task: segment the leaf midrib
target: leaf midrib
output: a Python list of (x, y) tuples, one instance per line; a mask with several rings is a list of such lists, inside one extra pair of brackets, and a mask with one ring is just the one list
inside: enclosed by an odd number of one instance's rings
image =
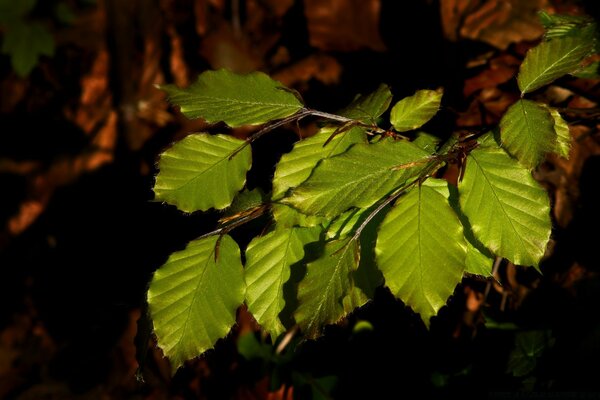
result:
[(516, 234), (516, 236), (519, 240), (523, 249), (527, 249), (527, 247), (518, 231), (517, 230), (514, 225), (511, 218), (508, 215), (494, 188), (484, 170), (481, 166), (480, 163), (475, 156), (471, 153), (472, 158), (476, 163), (481, 173), (493, 194), (496, 201), (499, 205), (505, 217), (509, 222), (511, 227)]
[[(527, 93), (531, 87), (535, 87), (536, 83), (544, 79), (540, 79), (553, 68), (558, 64), (570, 56), (573, 52), (578, 51), (580, 47), (588, 45), (584, 42), (579, 42), (579, 44), (571, 49), (562, 57), (558, 59), (550, 65), (539, 74), (522, 90), (522, 94)], [(546, 43), (551, 43), (550, 41)]]

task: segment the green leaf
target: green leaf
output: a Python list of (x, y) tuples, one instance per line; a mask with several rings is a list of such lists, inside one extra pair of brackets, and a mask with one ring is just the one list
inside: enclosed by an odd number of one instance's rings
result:
[(308, 179), (293, 191), (290, 197), (281, 200), (293, 206), (302, 212), (311, 215), (315, 214), (330, 217), (337, 216), (351, 207), (366, 208), (370, 206), (404, 184), (407, 180), (421, 172), (430, 160), (428, 153), (409, 142), (403, 141), (383, 140), (374, 144), (356, 144), (343, 154), (321, 161)]
[(569, 157), (571, 146), (571, 136), (568, 124), (567, 123), (556, 109), (550, 108), (550, 113), (554, 121), (554, 128), (556, 135), (557, 140), (555, 149), (554, 150), (557, 154), (564, 158), (568, 159)]
[(421, 131), (416, 133), (416, 137), (413, 141), (414, 144), (420, 148), (431, 154), (435, 152), (440, 142), (440, 140), (437, 136), (430, 134), (426, 132)]
[(542, 25), (546, 31), (544, 37), (547, 40), (560, 37), (571, 36), (576, 36), (581, 34), (581, 30), (594, 25), (594, 20), (587, 16), (579, 16), (555, 14), (549, 14), (541, 10), (539, 14)]
[(389, 87), (382, 83), (376, 90), (368, 95), (359, 95), (349, 106), (337, 113), (340, 115), (366, 123), (376, 123), (377, 119), (389, 108), (392, 100), (392, 94)]
[(429, 326), (430, 320), (446, 302), (462, 278), (467, 248), (463, 235), (462, 225), (448, 202), (448, 184), (444, 181), (436, 179), (429, 179), (400, 198), (381, 224), (376, 245), (377, 262), (388, 286), (393, 294), (419, 313), (425, 324)]
[(273, 203), (271, 206), (271, 211), (274, 219), (279, 227), (292, 227), (296, 226), (307, 227), (311, 227), (323, 224), (327, 222), (326, 218), (314, 215), (307, 215), (300, 212), (294, 208), (285, 204), (277, 203)]
[(11, 24), (4, 34), (2, 46), (2, 53), (10, 56), (12, 69), (21, 77), (26, 77), (33, 69), (37, 64), (40, 56), (52, 56), (54, 53), (54, 38), (42, 24), (34, 22), (21, 22)]
[(465, 273), (487, 277), (491, 277), (494, 260), (490, 255), (486, 254), (487, 252), (480, 250), (476, 245), (472, 243), (468, 240), (466, 240), (467, 248), (467, 253), (465, 261)]
[(522, 64), (518, 76), (518, 86), (523, 94), (533, 91), (542, 87), (567, 74), (578, 70), (582, 60), (590, 54), (593, 50), (594, 42), (585, 37), (573, 36), (569, 36), (551, 39), (550, 41), (545, 41), (528, 51)]
[(440, 88), (439, 90), (419, 90), (413, 96), (407, 97), (397, 102), (391, 110), (390, 121), (396, 131), (401, 132), (417, 129), (427, 122), (438, 112), (443, 94), (443, 92)]
[(257, 321), (271, 336), (274, 342), (277, 337), (286, 330), (278, 317), (285, 305), (283, 286), (290, 278), (290, 266), (298, 262), (304, 258), (304, 246), (309, 243), (318, 241), (321, 230), (320, 226), (312, 228), (291, 228), (277, 229), (264, 236), (255, 238), (250, 243), (246, 251), (246, 261), (245, 278), (247, 287), (246, 296), (246, 305)]
[(532, 177), (530, 172), (522, 167), (500, 148), (489, 147), (474, 149), (468, 157), (463, 179), (459, 184), (459, 192), (461, 209), (468, 218), (475, 237), (494, 253), (509, 260), (518, 265), (537, 266), (543, 255), (550, 237), (551, 227), (549, 199), (544, 189)]
[(279, 199), (286, 193), (288, 189), (296, 187), (306, 180), (310, 175), (314, 168), (320, 160), (345, 152), (352, 144), (359, 143), (367, 143), (367, 138), (364, 128), (355, 127), (343, 133), (336, 135), (330, 142), (325, 145), (326, 142), (335, 131), (335, 127), (329, 126), (321, 129), (318, 133), (311, 137), (298, 141), (291, 152), (283, 155), (276, 168), (273, 180), (273, 192), (272, 196), (275, 200)]
[(237, 194), (233, 200), (231, 204), (227, 209), (224, 214), (227, 217), (242, 213), (256, 208), (262, 205), (264, 201), (264, 193), (260, 188), (256, 188), (252, 190), (245, 189)]
[(298, 297), (299, 305), (294, 315), (297, 322), (306, 336), (312, 338), (319, 335), (324, 325), (336, 323), (353, 310), (367, 301), (366, 297), (360, 293), (352, 278), (352, 272), (357, 269), (359, 261), (359, 246), (356, 240), (346, 240), (329, 241), (325, 246), (323, 254), (316, 260), (308, 263), (306, 275), (300, 283), (298, 289)]
[(521, 99), (511, 106), (503, 117), (500, 123), (500, 128), (502, 145), (509, 153), (520, 161), (522, 165), (532, 169), (536, 167), (543, 161), (545, 154), (553, 151), (556, 147), (556, 133), (554, 127), (554, 119), (547, 108), (532, 101)]
[(232, 238), (226, 235), (221, 237), (211, 236), (191, 241), (184, 250), (173, 253), (164, 265), (157, 270), (151, 282), (148, 292), (148, 304), (159, 346), (163, 349), (164, 354), (170, 359), (175, 371), (185, 361), (201, 354), (212, 347), (218, 339), (228, 334), (236, 319), (236, 310), (243, 303), (245, 288), (243, 270), (238, 246)]
[(186, 89), (182, 89), (172, 85), (161, 86), (160, 89), (165, 91), (168, 95), (171, 103), (180, 106), (181, 111), (187, 118), (202, 118), (210, 123), (223, 121), (231, 127), (262, 124), (272, 120), (284, 118), (296, 113), (302, 109), (303, 105), (296, 95), (262, 72), (255, 72), (245, 75), (239, 75), (224, 69), (216, 71), (205, 71), (199, 76), (197, 81)]
[(513, 376), (520, 377), (526, 376), (535, 370), (539, 359), (548, 348), (554, 345), (555, 340), (552, 336), (550, 331), (546, 330), (536, 330), (532, 331), (526, 331), (517, 333), (515, 337), (515, 348), (510, 352), (507, 368), (507, 372), (511, 373)]
[(247, 146), (230, 158), (245, 142), (230, 136), (201, 133), (189, 135), (161, 154), (158, 164), (159, 171), (154, 188), (156, 200), (163, 201), (175, 205), (182, 211), (189, 212), (200, 210), (205, 211), (211, 208), (222, 209), (230, 205), (236, 193), (244, 186), (246, 174), (251, 165), (251, 148)]

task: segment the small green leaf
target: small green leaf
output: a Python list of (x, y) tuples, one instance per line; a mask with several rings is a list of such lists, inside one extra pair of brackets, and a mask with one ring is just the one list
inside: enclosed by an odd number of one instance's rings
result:
[(170, 84), (159, 87), (168, 94), (170, 103), (180, 106), (181, 111), (187, 118), (201, 118), (210, 123), (223, 121), (231, 127), (262, 124), (272, 120), (284, 118), (296, 113), (302, 109), (303, 105), (294, 94), (279, 83), (262, 72), (255, 72), (245, 75), (236, 74), (224, 69), (216, 71), (205, 71), (199, 76), (197, 81), (186, 89), (182, 89)]
[(422, 149), (431, 154), (435, 153), (436, 150), (440, 142), (440, 138), (434, 135), (430, 134), (426, 132), (421, 131), (416, 133), (416, 137), (413, 141), (413, 143)]
[(256, 208), (260, 206), (264, 203), (264, 194), (260, 188), (256, 188), (252, 190), (245, 189), (237, 194), (230, 205), (225, 212), (224, 215), (228, 217)]
[(357, 269), (359, 261), (359, 246), (356, 240), (346, 240), (329, 241), (325, 246), (323, 254), (316, 260), (308, 263), (306, 275), (300, 283), (298, 289), (298, 297), (299, 305), (294, 315), (297, 322), (306, 336), (312, 338), (318, 336), (324, 325), (336, 323), (353, 310), (368, 300), (365, 296), (360, 293), (352, 278), (352, 272)]
[(270, 333), (273, 341), (286, 330), (278, 317), (285, 305), (283, 286), (290, 278), (290, 266), (303, 259), (304, 255), (304, 246), (309, 243), (318, 241), (321, 230), (320, 226), (313, 228), (289, 228), (277, 229), (264, 236), (253, 239), (246, 250), (246, 261), (245, 278), (247, 287), (246, 298), (246, 303), (250, 311), (265, 331)]
[(571, 146), (571, 136), (568, 124), (567, 123), (556, 109), (550, 108), (550, 113), (554, 121), (554, 128), (556, 135), (557, 140), (555, 149), (554, 150), (557, 154), (564, 158), (568, 159), (569, 157)]
[(293, 191), (290, 197), (283, 199), (282, 201), (309, 215), (322, 215), (328, 217), (336, 216), (352, 207), (367, 208), (420, 173), (430, 160), (430, 155), (410, 142), (402, 141), (383, 140), (373, 144), (356, 144), (343, 154), (323, 160), (317, 166), (310, 177)]
[(407, 97), (397, 102), (391, 110), (390, 121), (396, 131), (401, 132), (417, 129), (427, 122), (438, 112), (443, 94), (443, 92), (440, 88), (439, 90), (419, 90), (413, 96)]
[(228, 334), (236, 319), (236, 310), (243, 303), (245, 288), (243, 270), (238, 246), (232, 238), (226, 235), (221, 237), (213, 236), (191, 241), (184, 250), (173, 253), (164, 265), (157, 270), (151, 282), (148, 292), (148, 304), (158, 342), (164, 353), (171, 361), (174, 371), (187, 360), (197, 356), (214, 346), (217, 340)]
[(544, 86), (565, 75), (578, 70), (581, 62), (585, 58), (593, 51), (594, 45), (594, 41), (586, 37), (572, 36), (567, 36), (553, 39), (549, 41), (544, 41), (537, 46), (529, 50), (520, 68), (518, 76), (518, 84), (520, 89), (523, 94), (531, 92)]
[(530, 266), (537, 266), (543, 255), (550, 237), (551, 227), (549, 199), (544, 189), (533, 179), (529, 170), (522, 167), (500, 148), (486, 147), (473, 150), (468, 157), (463, 179), (459, 184), (459, 193), (461, 209), (468, 218), (475, 237), (494, 253), (519, 265)]
[(335, 127), (329, 126), (321, 129), (318, 133), (311, 137), (298, 141), (291, 152), (283, 155), (276, 168), (273, 180), (273, 199), (278, 200), (286, 193), (288, 189), (296, 187), (307, 179), (319, 161), (344, 152), (353, 144), (358, 143), (367, 143), (367, 138), (364, 128), (354, 127), (348, 131), (335, 136), (329, 143), (325, 144), (330, 137), (335, 131)]
[(430, 320), (446, 302), (462, 278), (467, 248), (463, 235), (462, 225), (448, 202), (448, 184), (444, 181), (436, 179), (428, 179), (425, 183), (413, 189), (398, 200), (381, 224), (376, 245), (377, 262), (388, 286), (393, 294), (419, 313), (425, 324), (429, 326)]
[(377, 119), (389, 108), (392, 100), (392, 94), (389, 87), (382, 83), (376, 90), (368, 95), (360, 95), (347, 107), (338, 112), (339, 115), (366, 123), (376, 123)]
[(323, 224), (327, 222), (326, 218), (314, 215), (307, 215), (300, 212), (294, 208), (282, 203), (273, 203), (271, 206), (271, 211), (274, 219), (279, 227), (286, 227), (288, 228), (296, 226), (307, 227), (311, 227)]
[(548, 348), (554, 345), (555, 340), (552, 336), (550, 331), (543, 330), (528, 331), (520, 332), (515, 335), (515, 346), (510, 354), (506, 371), (517, 377), (522, 377), (527, 375), (534, 371), (538, 363), (538, 360)]
[(205, 211), (211, 208), (222, 209), (230, 205), (235, 195), (244, 186), (246, 174), (251, 165), (251, 148), (247, 146), (230, 158), (245, 142), (230, 136), (201, 133), (189, 135), (161, 154), (158, 166), (159, 170), (154, 187), (155, 199), (175, 205), (182, 211), (189, 212), (200, 210)]
[(54, 38), (42, 24), (35, 22), (18, 22), (10, 25), (4, 34), (2, 46), (2, 53), (10, 56), (12, 69), (21, 77), (26, 77), (33, 69), (37, 64), (40, 56), (52, 56), (54, 53)]
[(501, 140), (503, 147), (523, 165), (528, 168), (532, 169), (538, 166), (543, 160), (546, 154), (553, 151), (556, 147), (556, 133), (554, 127), (554, 119), (547, 108), (532, 101), (521, 99), (511, 106), (503, 117), (500, 123)]

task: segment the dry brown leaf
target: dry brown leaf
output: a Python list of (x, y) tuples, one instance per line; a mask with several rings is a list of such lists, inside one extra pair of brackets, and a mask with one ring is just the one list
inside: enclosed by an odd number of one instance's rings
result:
[(367, 48), (377, 51), (385, 51), (385, 46), (379, 34), (379, 18), (381, 7), (380, 0), (305, 0), (305, 13), (307, 20), (311, 46), (328, 51), (352, 51)]
[(548, 6), (548, 0), (441, 0), (440, 7), (443, 29), (447, 38), (451, 40), (466, 39), (482, 41), (501, 49), (506, 49), (510, 44), (525, 41), (532, 41), (538, 39), (543, 33), (543, 29), (537, 17), (537, 12)]
[(291, 87), (307, 82), (311, 79), (315, 79), (327, 85), (338, 83), (342, 71), (342, 67), (336, 59), (326, 54), (315, 54), (301, 60), (290, 66), (281, 70), (273, 75), (273, 78), (281, 82), (286, 86)]
[(483, 71), (479, 74), (466, 80), (464, 85), (463, 94), (467, 97), (476, 92), (482, 89), (489, 88), (493, 88), (510, 80), (516, 75), (520, 62), (516, 57), (506, 54), (504, 54), (492, 59), (488, 68)]

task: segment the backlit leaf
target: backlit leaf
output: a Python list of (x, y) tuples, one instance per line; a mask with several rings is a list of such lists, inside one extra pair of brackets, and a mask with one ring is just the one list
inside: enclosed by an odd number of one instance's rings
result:
[(495, 254), (508, 259), (518, 265), (537, 266), (543, 255), (550, 237), (551, 227), (549, 199), (544, 189), (533, 179), (529, 170), (522, 167), (500, 148), (485, 147), (473, 150), (467, 158), (467, 162), (463, 178), (459, 185), (460, 206), (470, 223), (475, 237)]
[(546, 154), (555, 150), (557, 141), (554, 126), (554, 119), (547, 108), (532, 101), (521, 99), (511, 106), (503, 117), (500, 123), (501, 140), (503, 147), (523, 165), (532, 169), (536, 167), (540, 164)]
[(189, 212), (200, 210), (205, 211), (211, 208), (222, 209), (230, 205), (236, 193), (244, 186), (246, 174), (251, 165), (251, 150), (248, 145), (231, 158), (232, 154), (245, 142), (230, 136), (201, 133), (189, 135), (161, 154), (158, 166), (159, 170), (154, 187), (155, 199), (175, 205), (182, 211)]
[(314, 170), (309, 179), (293, 190), (291, 196), (281, 200), (307, 214), (315, 214), (329, 217), (336, 216), (352, 207), (367, 208), (420, 173), (430, 160), (428, 153), (409, 142), (403, 141), (382, 140), (374, 144), (356, 144), (343, 154), (323, 160)]
[(518, 86), (523, 94), (531, 92), (544, 86), (563, 76), (579, 69), (581, 61), (593, 51), (594, 45), (594, 41), (584, 36), (566, 36), (551, 39), (553, 40), (545, 41), (528, 51), (519, 71), (518, 78)]
[(448, 187), (445, 181), (429, 178), (426, 182), (399, 198), (395, 205), (387, 215), (380, 226), (376, 247), (377, 262), (387, 285), (393, 294), (419, 313), (425, 324), (429, 326), (430, 320), (446, 302), (462, 278), (467, 248), (463, 235), (462, 225), (448, 202)]
[(232, 127), (262, 124), (272, 120), (288, 117), (302, 109), (303, 105), (296, 95), (262, 72), (255, 72), (245, 75), (236, 74), (224, 69), (214, 71), (205, 71), (199, 76), (197, 81), (187, 88), (183, 89), (173, 85), (167, 85), (159, 87), (168, 94), (170, 103), (180, 106), (181, 111), (187, 118), (201, 118), (210, 123), (222, 121)]
[(300, 283), (298, 289), (298, 297), (299, 305), (294, 315), (297, 322), (306, 336), (312, 338), (318, 335), (324, 325), (336, 323), (353, 310), (368, 300), (355, 285), (352, 274), (358, 267), (359, 259), (359, 244), (354, 240), (335, 240), (327, 243), (321, 256), (316, 260), (308, 263), (306, 275)]
[(211, 236), (190, 242), (184, 250), (173, 253), (164, 265), (157, 270), (152, 280), (148, 293), (148, 304), (159, 346), (172, 363), (174, 371), (182, 365), (184, 361), (195, 357), (212, 348), (217, 340), (227, 335), (236, 320), (236, 310), (243, 303), (245, 290), (244, 275), (238, 245), (226, 234), (219, 240), (219, 236)]
[(417, 129), (427, 122), (438, 112), (443, 94), (443, 90), (419, 90), (413, 96), (407, 97), (397, 102), (391, 110), (390, 121), (396, 131), (401, 132)]
[(246, 302), (249, 310), (266, 332), (270, 333), (274, 341), (285, 329), (279, 318), (279, 313), (283, 310), (285, 303), (283, 292), (283, 285), (290, 279), (290, 266), (301, 260), (304, 256), (304, 246), (319, 239), (321, 228), (297, 228), (289, 228), (277, 229), (264, 236), (255, 238), (250, 243), (246, 251), (246, 259), (245, 278), (247, 287)]

